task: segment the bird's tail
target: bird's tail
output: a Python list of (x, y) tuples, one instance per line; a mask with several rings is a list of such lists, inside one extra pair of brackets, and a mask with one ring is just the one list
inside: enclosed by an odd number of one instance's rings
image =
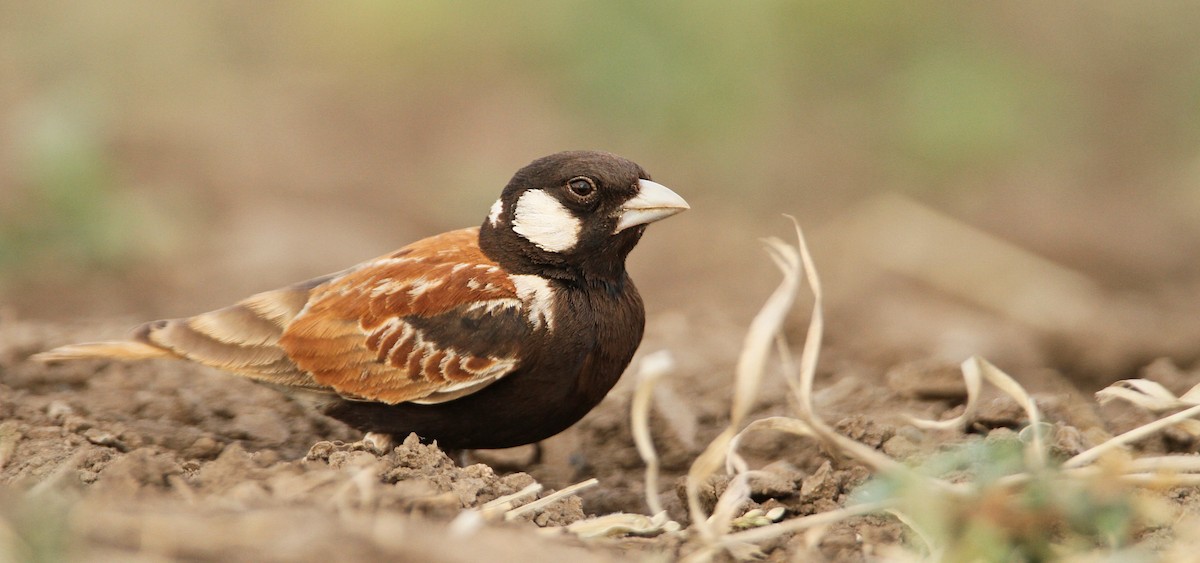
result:
[(45, 363), (92, 359), (136, 360), (156, 358), (170, 358), (178, 356), (168, 350), (139, 341), (105, 341), (67, 345), (34, 355), (30, 359)]
[(148, 322), (135, 329), (129, 340), (95, 342), (67, 345), (34, 355), (31, 360), (48, 363), (93, 359), (126, 361), (161, 358), (183, 359), (273, 384), (303, 388), (324, 389), (310, 373), (300, 370), (280, 345), (280, 340), (286, 327), (307, 304), (312, 288), (329, 278), (318, 278), (293, 286), (254, 295), (232, 306), (189, 317)]
[(105, 359), (123, 361), (163, 358), (183, 359), (277, 385), (326, 390), (324, 385), (317, 383), (311, 374), (298, 368), (279, 343), (284, 330), (306, 306), (313, 288), (331, 278), (326, 276), (277, 290), (256, 294), (232, 306), (190, 317), (153, 321), (142, 325), (134, 330), (129, 340), (96, 342), (67, 345), (34, 355), (31, 360), (47, 363), (92, 359)]

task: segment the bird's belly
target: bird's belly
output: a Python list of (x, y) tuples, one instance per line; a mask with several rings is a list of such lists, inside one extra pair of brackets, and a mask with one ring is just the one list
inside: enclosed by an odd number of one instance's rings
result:
[[(557, 434), (581, 419), (599, 401), (587, 396), (563, 397), (555, 393), (543, 398), (533, 394), (535, 389), (522, 394), (519, 373), (511, 380), (503, 380), (475, 394), (443, 403), (428, 405), (409, 403), (391, 405), (375, 402), (340, 400), (326, 407), (324, 413), (363, 431), (392, 434), (402, 438), (414, 432), (425, 442), (437, 442), (443, 449), (489, 449), (515, 447), (540, 441)], [(511, 400), (514, 394), (524, 395), (523, 400)]]

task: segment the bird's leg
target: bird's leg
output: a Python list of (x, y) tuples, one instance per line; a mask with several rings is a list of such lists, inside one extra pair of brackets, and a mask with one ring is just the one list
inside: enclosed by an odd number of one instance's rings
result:
[(388, 434), (372, 432), (367, 432), (364, 436), (361, 442), (365, 450), (370, 451), (378, 455), (382, 455), (391, 451), (395, 446), (392, 435)]
[(461, 468), (464, 468), (475, 462), (469, 454), (470, 450), (462, 449), (447, 449), (442, 451), (455, 463)]

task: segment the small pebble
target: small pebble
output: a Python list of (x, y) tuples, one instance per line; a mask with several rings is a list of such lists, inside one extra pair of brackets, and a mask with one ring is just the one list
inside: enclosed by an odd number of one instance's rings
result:
[(91, 428), (84, 432), (84, 437), (90, 442), (97, 445), (112, 447), (122, 451), (126, 451), (127, 447), (120, 439), (111, 433), (95, 428)]
[(49, 403), (46, 408), (47, 415), (53, 422), (60, 422), (66, 417), (74, 414), (74, 410), (70, 405), (63, 401), (55, 400)]

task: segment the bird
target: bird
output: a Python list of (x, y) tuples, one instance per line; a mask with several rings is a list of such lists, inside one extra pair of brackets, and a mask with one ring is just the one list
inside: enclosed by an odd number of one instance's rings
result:
[(381, 451), (412, 433), (447, 450), (497, 449), (536, 443), (564, 431), (593, 409), (616, 384), (642, 340), (645, 322), (644, 303), (626, 269), (626, 259), (649, 224), (689, 209), (687, 201), (628, 159), (603, 151), (566, 151), (536, 159), (513, 174), (481, 225), (434, 235), (336, 273), (248, 297), (231, 306), (184, 318), (151, 321), (136, 328), (128, 340), (71, 344), (37, 354), (32, 359), (45, 363), (92, 359), (125, 361), (160, 358), (180, 359), (216, 368), (280, 389), (323, 414), (364, 432), (364, 442)]

